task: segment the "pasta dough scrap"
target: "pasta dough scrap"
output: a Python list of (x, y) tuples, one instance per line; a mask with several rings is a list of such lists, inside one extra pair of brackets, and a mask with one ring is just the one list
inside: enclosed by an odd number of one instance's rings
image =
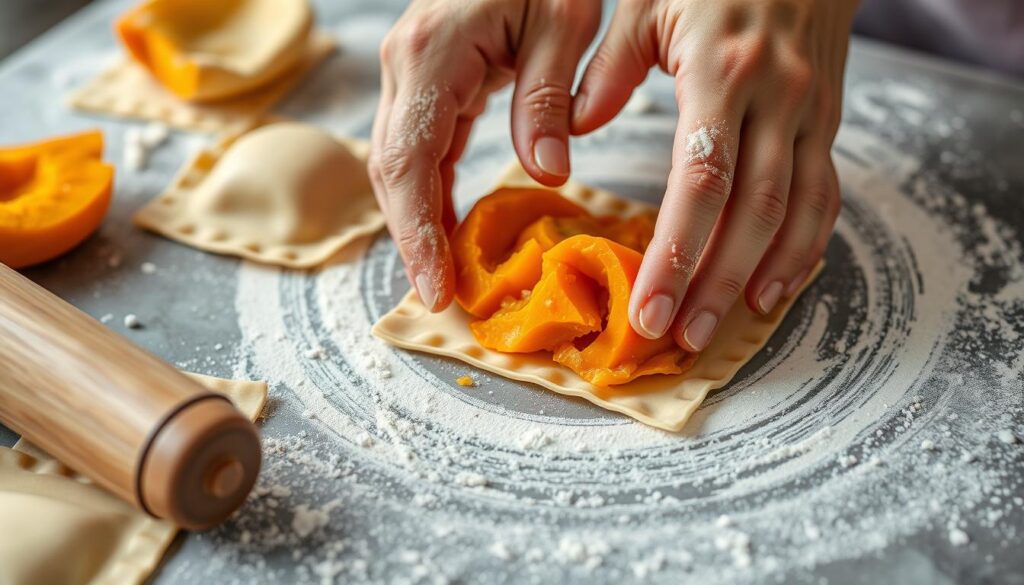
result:
[(157, 121), (176, 128), (215, 133), (228, 133), (237, 132), (258, 122), (271, 107), (292, 89), (318, 64), (334, 50), (337, 41), (326, 31), (314, 31), (307, 39), (303, 52), (295, 66), (262, 86), (237, 96), (211, 103), (192, 103), (184, 101), (165, 88), (140, 65), (127, 60), (114, 66), (72, 93), (68, 100), (69, 105), (78, 110), (118, 117)]
[(176, 178), (168, 190), (141, 209), (134, 218), (136, 225), (203, 250), (294, 268), (309, 268), (323, 263), (360, 237), (372, 234), (384, 227), (384, 218), (375, 201), (365, 165), (369, 146), (357, 140), (339, 140), (314, 126), (287, 122), (266, 125), (226, 139), (211, 149), (199, 153)]
[(196, 2), (192, 0), (148, 0), (126, 12), (117, 22), (116, 29), (122, 42), (132, 58), (165, 87), (180, 98), (191, 101), (211, 101), (236, 96), (265, 84), (297, 64), (302, 57), (313, 22), (312, 10), (306, 0), (221, 0), (217, 2)]
[[(689, 369), (682, 374), (647, 376), (619, 386), (601, 387), (590, 384), (571, 370), (554, 362), (548, 354), (508, 354), (483, 348), (473, 336), (469, 324), (475, 319), (455, 303), (440, 313), (430, 313), (411, 290), (397, 306), (382, 317), (373, 327), (373, 334), (398, 347), (453, 358), (510, 379), (533, 383), (558, 393), (582, 398), (600, 407), (627, 415), (645, 424), (671, 432), (679, 432), (710, 391), (727, 385), (742, 366), (760, 351), (780, 324), (795, 300), (820, 273), (824, 263), (819, 263), (795, 295), (780, 301), (767, 317), (751, 311), (741, 298), (725, 316), (714, 338)], [(584, 207), (594, 215), (618, 214), (627, 217), (649, 213), (651, 206), (571, 181), (557, 189), (561, 194)], [(518, 164), (514, 163), (512, 168), (504, 173), (499, 183), (501, 187), (539, 187)]]
[[(18, 536), (0, 539), (0, 583), (7, 585), (32, 585), (42, 583), (109, 585), (137, 584), (144, 582), (156, 567), (178, 530), (172, 523), (151, 517), (95, 485), (32, 445), (22, 440), (12, 449), (0, 448), (0, 533)], [(266, 383), (226, 380), (195, 374), (187, 374), (211, 390), (225, 394), (250, 420), (255, 420), (265, 405), (267, 394)]]

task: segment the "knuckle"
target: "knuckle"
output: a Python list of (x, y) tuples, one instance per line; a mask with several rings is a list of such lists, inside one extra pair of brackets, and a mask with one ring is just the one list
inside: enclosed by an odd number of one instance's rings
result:
[(833, 206), (832, 203), (834, 196), (829, 186), (826, 182), (822, 181), (811, 186), (803, 192), (804, 203), (809, 211), (813, 214), (815, 221), (821, 222), (827, 219)]
[(791, 249), (787, 250), (783, 256), (785, 264), (797, 268), (807, 265), (809, 249), (801, 247), (792, 247)]
[(375, 154), (376, 153), (371, 153), (367, 160), (367, 172), (372, 182), (377, 183), (383, 183), (382, 175), (380, 171), (380, 165)]
[(608, 77), (612, 74), (616, 73), (616, 68), (613, 62), (611, 51), (601, 46), (587, 65), (587, 69), (591, 75), (595, 74), (599, 77)]
[(750, 211), (754, 220), (754, 228), (759, 236), (772, 236), (784, 220), (787, 208), (786, 198), (776, 181), (769, 179), (765, 179), (760, 182), (752, 189), (748, 203)]
[(740, 46), (746, 61), (752, 64), (758, 65), (762, 65), (766, 63), (770, 55), (773, 45), (771, 35), (765, 32), (758, 32), (747, 35)]
[(428, 16), (417, 15), (405, 22), (401, 28), (397, 30), (395, 42), (401, 50), (409, 54), (419, 54), (426, 50), (436, 36), (437, 26), (434, 20)]
[(790, 101), (799, 104), (804, 103), (809, 97), (814, 86), (815, 76), (814, 71), (810, 64), (805, 61), (801, 60), (784, 67), (782, 75), (786, 94)]
[(686, 163), (683, 172), (685, 186), (689, 199), (705, 210), (716, 213), (724, 206), (729, 195), (731, 185), (727, 174), (708, 161), (694, 160)]
[(736, 298), (742, 293), (745, 287), (745, 282), (733, 275), (727, 274), (717, 277), (713, 282), (713, 287), (714, 293), (718, 298), (729, 300)]
[(571, 99), (569, 87), (554, 80), (542, 77), (528, 84), (522, 91), (522, 102), (528, 110), (545, 117), (559, 117), (568, 113), (571, 106)]
[(572, 0), (548, 0), (544, 4), (548, 17), (552, 19), (556, 22), (571, 22), (574, 18), (574, 14), (576, 10), (575, 6), (577, 3)]
[(411, 172), (413, 165), (413, 159), (408, 150), (396, 145), (388, 145), (383, 148), (375, 158), (374, 166), (382, 182), (386, 185), (393, 185), (401, 182)]
[(721, 66), (723, 80), (733, 86), (744, 84), (754, 77), (762, 70), (768, 59), (771, 48), (770, 38), (761, 34), (751, 34), (730, 42), (722, 49)]
[(551, 23), (556, 23), (562, 27), (562, 33), (568, 35), (574, 42), (583, 37), (590, 37), (600, 24), (600, 11), (596, 4), (589, 2), (581, 2), (577, 0), (547, 0), (543, 5), (545, 15)]
[(402, 221), (396, 226), (397, 234), (395, 234), (398, 243), (400, 247), (407, 250), (411, 249), (420, 244), (420, 239), (419, 234), (421, 230), (419, 226), (414, 222), (408, 221)]

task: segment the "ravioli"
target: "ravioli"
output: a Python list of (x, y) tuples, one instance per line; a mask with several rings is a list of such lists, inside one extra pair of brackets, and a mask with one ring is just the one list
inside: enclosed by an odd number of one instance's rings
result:
[(265, 84), (296, 65), (302, 57), (313, 23), (313, 12), (305, 0), (220, 0), (213, 2), (196, 2), (192, 0), (148, 0), (126, 12), (117, 22), (116, 29), (122, 42), (135, 62), (143, 66), (155, 79), (181, 99), (198, 102), (219, 100), (239, 95)]
[(340, 140), (315, 127), (290, 121), (265, 125), (225, 140), (211, 150), (203, 151), (184, 168), (168, 190), (141, 209), (134, 218), (137, 225), (200, 249), (293, 268), (309, 268), (321, 264), (361, 237), (382, 229), (385, 220), (375, 201), (366, 168), (367, 144), (352, 140)]
[(267, 111), (336, 47), (333, 35), (315, 28), (313, 13), (305, 0), (223, 0), (204, 2), (189, 0), (148, 0), (127, 11), (118, 21), (116, 29), (129, 58), (107, 70), (71, 94), (69, 104), (76, 109), (101, 114), (156, 121), (176, 128), (213, 132), (235, 132), (258, 121)]
[[(373, 334), (398, 347), (457, 359), (509, 379), (533, 383), (558, 393), (582, 398), (606, 409), (624, 414), (653, 427), (674, 432), (681, 430), (710, 391), (727, 385), (739, 370), (766, 344), (798, 297), (816, 278), (824, 265), (820, 263), (803, 284), (798, 293), (779, 302), (769, 315), (752, 312), (741, 299), (726, 314), (713, 340), (702, 352), (676, 365), (682, 373), (643, 376), (619, 385), (605, 386), (592, 383), (571, 368), (555, 361), (549, 352), (509, 353), (484, 347), (470, 330), (477, 318), (455, 303), (442, 312), (432, 313), (422, 305), (413, 291), (374, 325)], [(556, 191), (594, 216), (637, 217), (653, 213), (651, 206), (570, 181)], [(541, 188), (515, 162), (499, 181), (499, 189)], [(588, 311), (582, 304), (581, 315)]]

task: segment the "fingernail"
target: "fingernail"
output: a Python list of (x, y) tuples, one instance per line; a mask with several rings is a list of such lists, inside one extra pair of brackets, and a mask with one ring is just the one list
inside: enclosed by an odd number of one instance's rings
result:
[(763, 314), (769, 314), (779, 301), (784, 287), (780, 281), (773, 281), (764, 288), (758, 298), (758, 306)]
[(641, 330), (641, 335), (650, 339), (657, 339), (664, 335), (670, 323), (674, 306), (674, 302), (672, 298), (664, 294), (655, 294), (648, 299), (646, 303), (640, 310), (638, 320)]
[(794, 295), (807, 278), (809, 271), (805, 268), (801, 273), (792, 280), (786, 289), (786, 296), (790, 297)]
[(703, 350), (708, 344), (718, 322), (718, 318), (714, 314), (709, 311), (703, 311), (695, 318), (690, 323), (684, 331), (684, 337), (687, 343), (697, 351)]
[(556, 137), (546, 136), (538, 139), (534, 144), (533, 150), (534, 162), (545, 172), (552, 175), (561, 176), (568, 176), (570, 171), (567, 149), (566, 143)]
[(437, 301), (437, 293), (429, 277), (425, 274), (421, 273), (415, 279), (416, 286), (418, 294), (425, 307), (432, 311)]

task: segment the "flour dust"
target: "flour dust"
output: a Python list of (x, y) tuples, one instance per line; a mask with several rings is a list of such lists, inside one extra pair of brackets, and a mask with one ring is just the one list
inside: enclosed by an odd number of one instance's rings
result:
[[(940, 548), (1002, 550), (1021, 542), (1012, 520), (1024, 514), (1021, 430), (1024, 419), (1024, 257), (1021, 234), (980, 201), (970, 201), (922, 165), (921, 158), (856, 124), (843, 127), (834, 154), (844, 190), (844, 206), (822, 275), (796, 305), (777, 335), (728, 388), (711, 395), (681, 435), (663, 433), (591, 406), (482, 373), (457, 362), (392, 349), (370, 335), (369, 326), (403, 296), (408, 286), (393, 243), (384, 236), (369, 244), (358, 261), (303, 274), (247, 264), (240, 271), (236, 303), (242, 337), (236, 376), (269, 380), (273, 406), (265, 424), (265, 470), (245, 509), (229, 526), (199, 537), (217, 546), (216, 567), (178, 566), (181, 578), (229, 568), (240, 582), (396, 582), (425, 583), (571, 580), (717, 583), (791, 580), (829, 563), (871, 555), (924, 533), (940, 535)], [(587, 181), (614, 186), (636, 184), (652, 174), (642, 161), (630, 168), (599, 137), (574, 149)], [(865, 117), (898, 115), (931, 131), (928, 94), (889, 85), (882, 93), (853, 96)], [(625, 131), (641, 136), (664, 131), (666, 117), (636, 116)], [(499, 168), (504, 160), (474, 162), (478, 175)], [(708, 149), (698, 136), (694, 149)], [(470, 374), (473, 385), (457, 383)]]

